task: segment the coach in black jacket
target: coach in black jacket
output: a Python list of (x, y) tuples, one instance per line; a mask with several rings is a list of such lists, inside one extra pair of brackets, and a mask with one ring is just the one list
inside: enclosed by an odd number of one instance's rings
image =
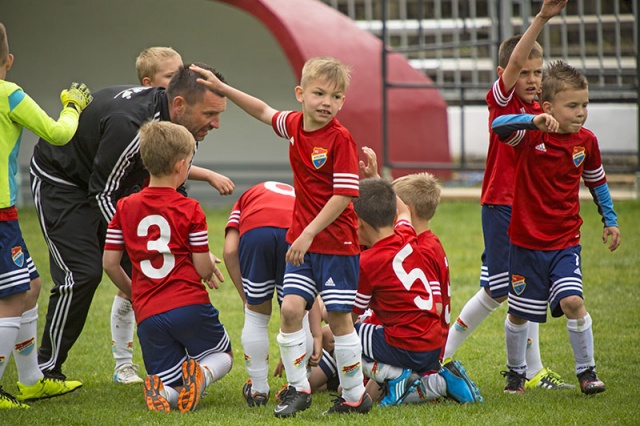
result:
[[(40, 140), (36, 144), (30, 166), (32, 193), (42, 229), (50, 254), (50, 270), (54, 285), (51, 291), (45, 326), (38, 355), (40, 367), (47, 377), (64, 379), (61, 368), (70, 350), (82, 331), (94, 293), (102, 278), (102, 255), (107, 226), (115, 211), (117, 201), (142, 186), (148, 175), (139, 156), (139, 127), (148, 120), (168, 121), (185, 126), (198, 141), (202, 141), (209, 131), (219, 127), (219, 115), (226, 110), (226, 98), (212, 92), (195, 81), (199, 75), (190, 71), (188, 63), (174, 75), (166, 90), (160, 87), (114, 86), (94, 93), (94, 100), (82, 113), (76, 134), (68, 144), (57, 147)], [(227, 178), (208, 170), (192, 166), (189, 177), (198, 180), (207, 180), (222, 194), (231, 194), (234, 184)]]

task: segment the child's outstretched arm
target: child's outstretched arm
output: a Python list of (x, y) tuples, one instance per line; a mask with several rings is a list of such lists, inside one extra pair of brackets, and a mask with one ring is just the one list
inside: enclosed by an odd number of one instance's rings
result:
[(277, 111), (261, 100), (232, 87), (222, 82), (210, 71), (201, 68), (195, 65), (191, 65), (190, 70), (197, 72), (203, 77), (196, 80), (198, 83), (203, 85), (210, 90), (226, 97), (250, 115), (266, 124), (271, 125), (271, 120), (273, 116)]
[(536, 16), (518, 42), (511, 55), (508, 64), (503, 73), (502, 78), (506, 91), (511, 90), (514, 86), (522, 69), (527, 61), (537, 38), (548, 20), (560, 13), (569, 0), (545, 0), (540, 11)]
[(499, 137), (501, 141), (508, 142), (509, 145), (516, 145), (520, 142), (521, 138), (509, 138), (515, 132), (525, 130), (538, 130), (546, 132), (557, 132), (559, 124), (550, 114), (544, 113), (539, 115), (527, 114), (508, 114), (497, 117), (492, 123), (492, 129)]

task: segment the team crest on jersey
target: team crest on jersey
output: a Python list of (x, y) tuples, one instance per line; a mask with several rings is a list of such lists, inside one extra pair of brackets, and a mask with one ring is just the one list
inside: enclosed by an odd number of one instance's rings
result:
[(320, 168), (326, 163), (328, 150), (320, 147), (314, 147), (311, 156), (312, 161), (315, 168), (318, 169)]
[(513, 276), (512, 274), (512, 288), (513, 288), (516, 295), (520, 296), (526, 288), (526, 284), (525, 277), (518, 275), (514, 274)]
[(576, 167), (580, 167), (586, 157), (585, 148), (581, 146), (575, 146), (573, 149), (573, 154), (572, 152), (574, 166)]
[(22, 267), (24, 264), (24, 253), (21, 246), (16, 246), (11, 249), (11, 254), (13, 262), (19, 267)]

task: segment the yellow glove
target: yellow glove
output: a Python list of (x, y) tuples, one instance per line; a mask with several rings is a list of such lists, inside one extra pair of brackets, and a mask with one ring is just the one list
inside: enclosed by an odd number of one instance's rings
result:
[(64, 108), (71, 107), (75, 109), (80, 113), (90, 104), (93, 98), (89, 89), (84, 83), (73, 82), (69, 89), (64, 89), (59, 96)]

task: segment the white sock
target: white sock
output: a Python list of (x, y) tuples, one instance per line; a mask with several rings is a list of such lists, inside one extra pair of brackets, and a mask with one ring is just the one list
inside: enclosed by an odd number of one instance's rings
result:
[(595, 366), (594, 353), (594, 348), (592, 324), (592, 320), (588, 312), (585, 317), (578, 319), (568, 319), (566, 324), (569, 334), (569, 339), (573, 350), (576, 366), (575, 373), (578, 374), (588, 368)]
[(364, 377), (362, 369), (362, 348), (360, 340), (355, 330), (352, 333), (341, 336), (334, 336), (335, 343), (334, 356), (337, 364), (339, 377), (342, 388), (342, 396), (348, 403), (355, 403), (359, 402), (365, 390), (363, 382)]
[(311, 332), (309, 321), (309, 311), (307, 311), (304, 316), (302, 322), (302, 328), (305, 333), (306, 345), (306, 351), (305, 364), (307, 367), (307, 378), (309, 378), (311, 374), (311, 367), (309, 361), (313, 353), (314, 348), (313, 345), (314, 345), (313, 336)]
[(171, 408), (176, 409), (178, 404), (179, 392), (175, 389), (174, 388), (169, 386), (165, 386), (165, 390), (167, 394), (167, 401), (168, 401)]
[(246, 368), (252, 383), (252, 392), (258, 392), (266, 394), (270, 391), (268, 380), (269, 358), (269, 341), (268, 328), (270, 316), (258, 313), (250, 310), (245, 307), (245, 318), (244, 325), (241, 336), (241, 341), (244, 351), (244, 356)]
[(539, 344), (539, 323), (533, 322), (529, 322), (528, 331), (528, 335), (526, 352), (527, 374), (527, 378), (530, 379), (543, 369), (543, 365), (541, 359)]
[(418, 391), (411, 392), (405, 399), (403, 403), (418, 403), (438, 399), (447, 395), (447, 387), (445, 379), (440, 374), (432, 373), (422, 377), (421, 379), (425, 387), (426, 393), (421, 395)]
[(10, 359), (20, 328), (21, 317), (4, 317), (0, 319), (0, 378), (2, 378), (3, 374)]
[(512, 370), (520, 374), (525, 373), (526, 371), (526, 354), (528, 322), (518, 325), (511, 322), (507, 315), (504, 326), (507, 355), (507, 367)]
[(382, 363), (378, 362), (371, 362), (362, 360), (363, 371), (364, 375), (377, 382), (382, 383), (386, 380), (396, 379), (401, 375), (404, 370), (403, 368)]
[(289, 385), (294, 386), (298, 391), (311, 392), (311, 388), (307, 376), (307, 371), (305, 359), (306, 355), (306, 335), (305, 330), (301, 329), (292, 333), (283, 333), (282, 331), (278, 334), (277, 339), (280, 349), (281, 357), (285, 370)]
[(116, 364), (116, 368), (123, 364), (133, 362), (133, 343), (135, 324), (135, 316), (130, 301), (117, 295), (116, 295), (112, 304), (111, 319), (112, 351)]
[(462, 309), (458, 317), (450, 329), (445, 348), (443, 359), (453, 358), (454, 354), (466, 339), (476, 328), (485, 319), (500, 306), (500, 303), (491, 298), (486, 292), (484, 288), (480, 288), (478, 292), (468, 300)]
[(199, 363), (203, 369), (205, 374), (205, 387), (208, 387), (212, 383), (222, 378), (231, 370), (233, 358), (228, 354), (223, 352), (217, 352), (205, 356)]
[(18, 378), (19, 382), (27, 386), (31, 386), (37, 383), (43, 376), (38, 364), (37, 355), (37, 340), (36, 336), (37, 332), (38, 304), (35, 307), (23, 313), (20, 322), (20, 328), (15, 341), (13, 352), (18, 372)]

